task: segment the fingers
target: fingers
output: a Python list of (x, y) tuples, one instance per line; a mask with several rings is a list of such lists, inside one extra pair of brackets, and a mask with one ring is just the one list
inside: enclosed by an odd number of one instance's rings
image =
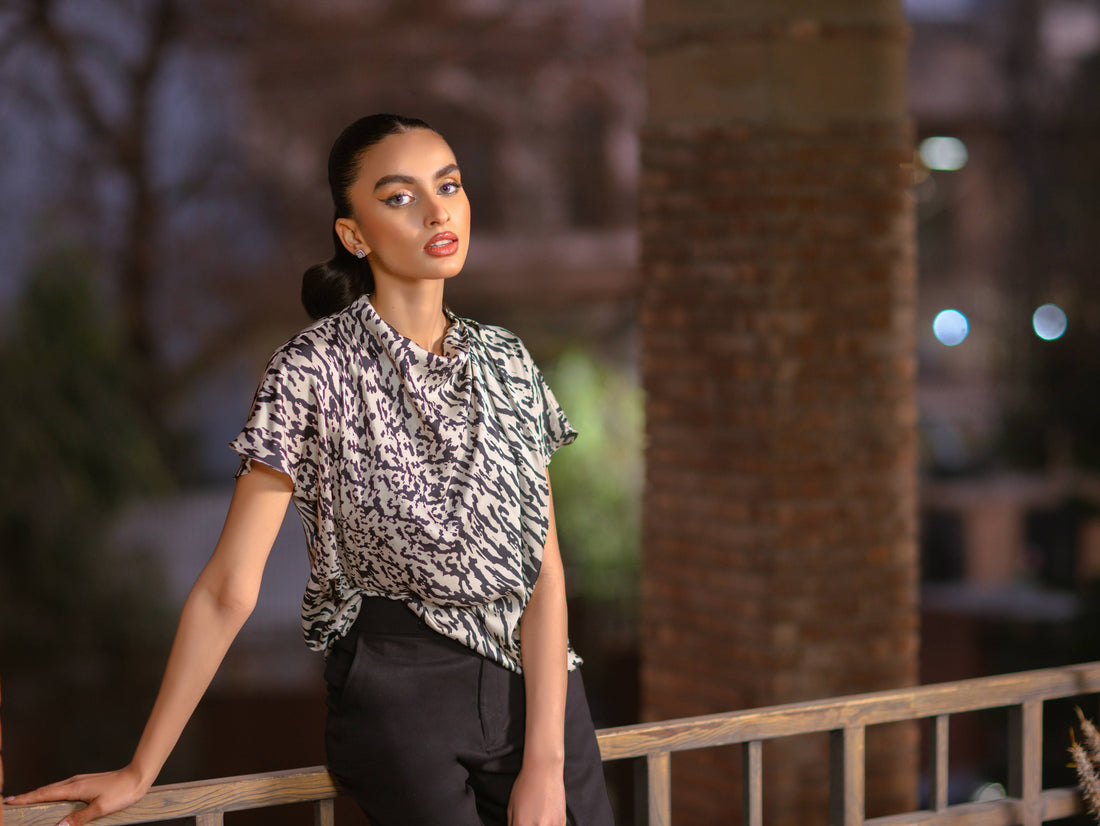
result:
[(80, 799), (74, 795), (73, 786), (82, 778), (78, 776), (44, 786), (27, 793), (5, 797), (3, 803), (11, 805), (25, 805), (37, 803), (67, 801)]
[(105, 814), (98, 800), (95, 800), (89, 805), (69, 815), (58, 824), (58, 826), (81, 826)]
[[(15, 795), (4, 798), (4, 803), (12, 805), (26, 805), (55, 802), (81, 802), (86, 799), (79, 782), (79, 777), (52, 784), (20, 795)], [(83, 806), (60, 821), (59, 826), (82, 826), (106, 813), (99, 799), (95, 797), (88, 806)]]
[(133, 773), (125, 769), (119, 771), (77, 776), (26, 793), (5, 798), (5, 804), (20, 805), (65, 801), (86, 802), (88, 806), (82, 806), (65, 817), (57, 826), (84, 826), (95, 819), (124, 809), (140, 800), (147, 788), (133, 777)]
[[(79, 775), (65, 780), (56, 782), (22, 794), (9, 796), (4, 798), (4, 803), (12, 805), (28, 805), (41, 803), (64, 802), (86, 802), (91, 796), (83, 788), (86, 775)], [(76, 826), (72, 821), (75, 813), (65, 819), (70, 826)], [(91, 818), (84, 818), (84, 822)]]

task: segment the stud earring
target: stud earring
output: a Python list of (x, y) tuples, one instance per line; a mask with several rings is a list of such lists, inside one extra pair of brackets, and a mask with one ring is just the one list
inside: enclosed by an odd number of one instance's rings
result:
[(354, 252), (357, 259), (364, 259), (367, 255), (366, 251), (359, 249)]

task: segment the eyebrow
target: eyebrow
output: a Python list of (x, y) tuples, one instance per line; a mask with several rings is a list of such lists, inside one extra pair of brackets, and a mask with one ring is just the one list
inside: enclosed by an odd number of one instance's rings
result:
[[(385, 175), (377, 181), (374, 187), (375, 190), (392, 183), (401, 183), (411, 185), (417, 182), (412, 176), (397, 174)], [(433, 181), (459, 171), (459, 166), (455, 163), (451, 163), (438, 170), (434, 175)]]

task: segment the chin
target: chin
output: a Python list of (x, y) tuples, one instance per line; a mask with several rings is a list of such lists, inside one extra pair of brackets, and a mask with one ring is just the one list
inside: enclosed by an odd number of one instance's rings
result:
[(457, 275), (463, 270), (465, 262), (465, 256), (461, 261), (447, 261), (445, 266), (441, 268), (441, 272), (440, 277), (446, 280), (452, 278)]

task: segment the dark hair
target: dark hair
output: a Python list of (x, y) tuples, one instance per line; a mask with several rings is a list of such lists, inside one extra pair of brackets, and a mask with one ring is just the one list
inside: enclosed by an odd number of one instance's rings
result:
[[(423, 120), (381, 112), (361, 118), (344, 129), (334, 143), (328, 159), (328, 179), (335, 211), (334, 220), (352, 216), (348, 192), (358, 177), (359, 162), (364, 152), (388, 136), (418, 129), (434, 130)], [(337, 312), (374, 289), (374, 277), (367, 259), (359, 259), (346, 249), (333, 228), (334, 256), (327, 261), (310, 267), (303, 275), (301, 298), (307, 312), (314, 320)]]

